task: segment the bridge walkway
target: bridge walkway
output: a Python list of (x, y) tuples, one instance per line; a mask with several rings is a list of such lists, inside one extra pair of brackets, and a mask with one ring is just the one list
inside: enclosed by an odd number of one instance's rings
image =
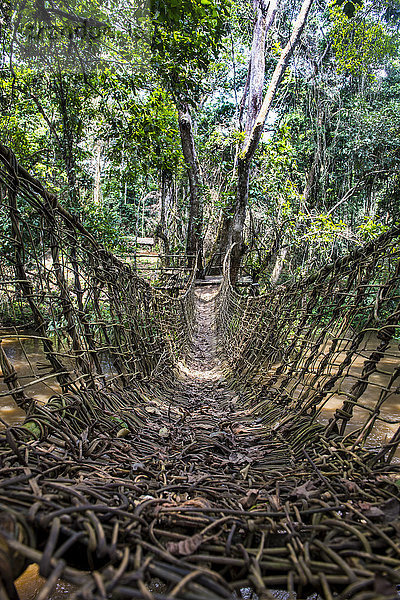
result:
[[(329, 600), (385, 600), (398, 598), (400, 579), (400, 535), (399, 466), (395, 454), (400, 441), (399, 418), (384, 410), (398, 401), (400, 370), (397, 351), (400, 316), (400, 227), (396, 227), (311, 276), (253, 296), (250, 289), (234, 290), (225, 271), (220, 287), (195, 285), (193, 271), (178, 291), (157, 290), (106, 249), (16, 159), (11, 151), (0, 144), (1, 217), (0, 308), (3, 329), (22, 346), (26, 330), (42, 347), (44, 360), (30, 362), (31, 375), (21, 377), (16, 359), (0, 344), (0, 362), (7, 395), (27, 412), (23, 423), (0, 431), (0, 600), (18, 600), (13, 581), (29, 562), (36, 562), (47, 582), (36, 600), (47, 600), (60, 578), (75, 586), (72, 596), (80, 600), (130, 599), (153, 600), (218, 600), (246, 592), (267, 600), (284, 590), (289, 600), (320, 597)], [(31, 391), (32, 384), (55, 379), (60, 389), (43, 405)], [(391, 427), (387, 441), (377, 446), (373, 436), (377, 423)], [(329, 422), (324, 422), (323, 411), (330, 401), (337, 405)], [(365, 393), (372, 391), (373, 400), (368, 404)]]

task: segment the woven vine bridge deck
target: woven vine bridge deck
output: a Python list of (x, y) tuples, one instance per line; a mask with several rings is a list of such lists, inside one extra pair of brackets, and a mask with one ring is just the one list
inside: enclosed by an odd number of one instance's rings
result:
[[(0, 295), (3, 341), (11, 339), (23, 349), (27, 337), (40, 347), (40, 359), (25, 358), (31, 374), (21, 374), (18, 362), (2, 343), (0, 358), (5, 389), (2, 393), (27, 413), (23, 423), (0, 430), (0, 600), (17, 600), (13, 581), (31, 561), (37, 563), (46, 582), (37, 600), (46, 600), (60, 578), (74, 585), (70, 594), (82, 599), (213, 600), (253, 595), (259, 598), (353, 598), (359, 600), (397, 598), (400, 581), (400, 503), (398, 498), (399, 466), (396, 453), (399, 442), (399, 307), (400, 293), (399, 228), (394, 229), (305, 280), (276, 288), (271, 293), (255, 297), (233, 290), (226, 275), (220, 287), (195, 287), (194, 276), (187, 276), (184, 289), (177, 298), (155, 289), (109, 252), (22, 167), (9, 149), (0, 145), (1, 253)], [(47, 382), (58, 388), (44, 405), (35, 396), (36, 386)]]

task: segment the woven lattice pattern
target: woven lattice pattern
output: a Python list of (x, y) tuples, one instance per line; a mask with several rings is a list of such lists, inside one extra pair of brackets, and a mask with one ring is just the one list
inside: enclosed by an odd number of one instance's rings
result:
[[(345, 258), (321, 270), (318, 274), (298, 283), (279, 287), (264, 295), (256, 297), (243, 297), (233, 290), (226, 278), (220, 294), (219, 328), (228, 363), (238, 385), (251, 385), (253, 389), (253, 402), (257, 409), (268, 413), (268, 423), (279, 422), (284, 428), (285, 418), (308, 416), (314, 421), (323, 420), (327, 407), (337, 406), (325, 428), (325, 435), (337, 433), (348, 438), (355, 448), (367, 444), (376, 424), (383, 423), (391, 425), (387, 442), (374, 460), (391, 460), (400, 441), (399, 419), (396, 408), (399, 397), (400, 355), (399, 351), (400, 281), (399, 242), (400, 228), (389, 232)], [(352, 426), (354, 414), (357, 418), (357, 426)], [(384, 410), (389, 403), (393, 413)]]
[[(287, 590), (287, 598), (352, 598), (358, 600), (396, 598), (400, 575), (398, 463), (390, 462), (397, 446), (397, 433), (379, 450), (369, 448), (374, 429), (384, 418), (384, 407), (397, 393), (396, 339), (398, 318), (398, 231), (393, 231), (303, 283), (279, 288), (264, 297), (240, 296), (225, 278), (217, 297), (207, 287), (195, 291), (193, 274), (170, 295), (154, 289), (105, 249), (17, 162), (9, 150), (0, 146), (1, 232), (2, 255), (0, 291), (3, 339), (28, 337), (39, 344), (43, 365), (33, 361), (28, 375), (22, 374), (15, 357), (0, 347), (1, 366), (8, 395), (28, 413), (25, 423), (0, 431), (0, 597), (5, 600), (17, 600), (13, 580), (29, 561), (38, 563), (46, 582), (37, 600), (47, 600), (60, 577), (71, 584), (71, 596), (87, 600), (114, 598), (153, 600), (214, 600), (238, 597), (243, 588), (265, 600), (276, 596), (274, 589)], [(35, 385), (51, 380), (59, 386), (45, 405), (36, 401)], [(340, 402), (328, 424), (324, 409), (338, 397)], [(368, 405), (364, 398), (373, 387), (375, 402)], [(393, 358), (391, 372), (381, 367)], [(215, 314), (219, 335), (214, 335)]]
[[(34, 329), (36, 337), (41, 340), (46, 357), (64, 390), (71, 391), (109, 387), (156, 376), (171, 368), (175, 355), (184, 354), (189, 341), (193, 314), (193, 278), (187, 282), (187, 290), (177, 299), (156, 291), (129, 267), (99, 245), (90, 233), (85, 230), (76, 218), (61, 207), (54, 196), (17, 164), (11, 152), (0, 146), (0, 182), (2, 193), (1, 213), (2, 229), (2, 249), (0, 301), (4, 324), (14, 324), (8, 330), (18, 336), (16, 324)], [(23, 394), (23, 385), (12, 383)]]

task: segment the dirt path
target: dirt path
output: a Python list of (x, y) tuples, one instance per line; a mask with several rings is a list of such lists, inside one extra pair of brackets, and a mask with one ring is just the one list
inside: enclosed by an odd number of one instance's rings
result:
[[(218, 355), (214, 308), (217, 290), (216, 286), (205, 286), (196, 289), (196, 325), (192, 353), (181, 368), (171, 402), (167, 410), (164, 403), (153, 414), (146, 432), (140, 431), (136, 441), (142, 463), (145, 437), (152, 446), (158, 440), (162, 441), (157, 460), (151, 455), (153, 477), (148, 492), (160, 498), (174, 498), (177, 492), (180, 499), (199, 497), (215, 506), (242, 511), (247, 502), (246, 497), (250, 489), (257, 485), (260, 500), (267, 497), (263, 492), (272, 468), (280, 468), (289, 461), (286, 449), (266, 435), (264, 426), (242, 404), (240, 397), (227, 387)], [(159, 479), (156, 474), (160, 468), (163, 473), (164, 488), (160, 489)], [(154, 469), (155, 461), (159, 465)]]
[(203, 286), (196, 289), (196, 324), (193, 343), (193, 353), (188, 362), (194, 378), (198, 376), (200, 380), (207, 379), (211, 381), (215, 381), (222, 378), (221, 365), (217, 355), (217, 338), (215, 322), (215, 301), (218, 290), (218, 286)]
[[(221, 362), (218, 356), (217, 337), (215, 319), (215, 303), (218, 290), (217, 286), (203, 286), (196, 289), (196, 309), (195, 326), (192, 350), (184, 365), (180, 365), (179, 379), (183, 386), (194, 399), (190, 404), (195, 411), (198, 405), (206, 404), (211, 410), (209, 416), (213, 420), (218, 416), (222, 417), (233, 412), (234, 408), (234, 394), (228, 389), (223, 375)], [(196, 414), (192, 412), (191, 420), (193, 420)]]

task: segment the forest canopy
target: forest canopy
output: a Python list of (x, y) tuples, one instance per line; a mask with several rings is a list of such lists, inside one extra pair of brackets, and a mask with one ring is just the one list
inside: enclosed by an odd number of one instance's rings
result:
[(12, 3), (2, 0), (0, 13), (1, 37), (0, 138), (32, 174), (41, 179), (106, 247), (118, 252), (124, 237), (157, 237), (162, 253), (186, 254), (191, 265), (197, 256), (199, 273), (217, 271), (227, 250), (232, 249), (234, 279), (238, 276), (241, 261), (245, 272), (265, 286), (300, 277), (381, 233), (399, 220), (400, 100), (399, 1), (323, 0), (161, 0), (122, 2), (23, 0)]

